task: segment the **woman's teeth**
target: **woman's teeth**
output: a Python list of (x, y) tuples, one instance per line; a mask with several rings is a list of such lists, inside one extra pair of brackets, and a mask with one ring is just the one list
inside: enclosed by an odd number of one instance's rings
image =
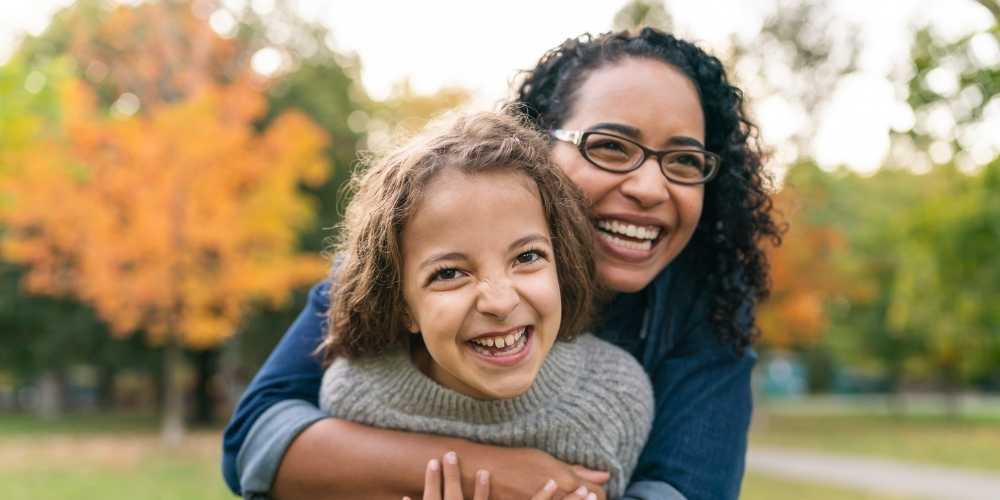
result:
[(526, 328), (522, 328), (516, 332), (511, 334), (489, 337), (482, 337), (471, 340), (470, 343), (477, 352), (487, 355), (496, 355), (507, 352), (520, 350), (526, 343)]
[(611, 243), (626, 248), (636, 250), (647, 251), (651, 249), (652, 243), (660, 234), (661, 228), (657, 226), (640, 226), (615, 220), (599, 220), (596, 224), (601, 231), (599, 231), (600, 236)]
[(626, 248), (636, 250), (647, 251), (652, 248), (652, 240), (643, 240), (638, 242), (634, 241), (626, 240), (604, 232), (600, 232), (599, 236), (612, 244)]

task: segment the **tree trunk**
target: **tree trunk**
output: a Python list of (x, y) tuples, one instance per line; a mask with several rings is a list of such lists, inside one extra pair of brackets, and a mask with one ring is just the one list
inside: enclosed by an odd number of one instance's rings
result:
[(195, 398), (195, 423), (199, 425), (212, 425), (215, 420), (215, 395), (212, 389), (212, 380), (217, 372), (220, 351), (217, 349), (195, 351), (195, 359), (197, 375), (194, 393)]
[(109, 363), (105, 363), (98, 367), (98, 384), (97, 393), (98, 399), (97, 403), (100, 410), (104, 412), (108, 412), (116, 408), (116, 383), (117, 371), (116, 367)]
[(35, 415), (44, 420), (55, 420), (63, 415), (65, 408), (65, 382), (63, 374), (51, 370), (44, 372), (37, 382), (36, 396), (33, 402), (33, 408)]
[(163, 377), (164, 390), (162, 430), (161, 439), (166, 447), (176, 447), (180, 445), (184, 436), (184, 396), (179, 373), (182, 361), (182, 352), (178, 339), (171, 334), (164, 348)]

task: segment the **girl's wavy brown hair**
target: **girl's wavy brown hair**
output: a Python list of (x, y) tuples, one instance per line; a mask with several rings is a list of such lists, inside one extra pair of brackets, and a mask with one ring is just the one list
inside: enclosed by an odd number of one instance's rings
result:
[(562, 318), (558, 339), (570, 339), (586, 327), (592, 317), (597, 285), (592, 244), (592, 234), (583, 196), (576, 187), (550, 160), (547, 139), (535, 130), (511, 107), (501, 113), (487, 112), (457, 116), (432, 124), (423, 132), (354, 174), (348, 188), (353, 194), (331, 250), (336, 259), (332, 275), (326, 337), (319, 348), (326, 364), (338, 356), (357, 357), (370, 356), (410, 345), (404, 321), (406, 308), (402, 290), (402, 231), (429, 182), (444, 169), (453, 169), (468, 175), (490, 172), (508, 172), (521, 174), (533, 180), (538, 190), (552, 239), (554, 257), (561, 294)]

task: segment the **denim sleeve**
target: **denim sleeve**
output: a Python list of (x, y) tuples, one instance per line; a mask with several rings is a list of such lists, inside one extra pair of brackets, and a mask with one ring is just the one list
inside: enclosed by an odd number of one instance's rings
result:
[(653, 481), (643, 480), (630, 483), (624, 495), (620, 500), (687, 500), (684, 496), (668, 483), (661, 481)]
[[(222, 469), (225, 480), (231, 490), (238, 495), (242, 494), (237, 459), (248, 436), (262, 414), (277, 403), (288, 400), (299, 400), (318, 408), (318, 395), (323, 371), (319, 361), (313, 354), (323, 336), (325, 316), (329, 305), (328, 299), (329, 283), (323, 282), (313, 287), (306, 306), (253, 379), (240, 400), (224, 432)], [(290, 443), (290, 439), (283, 443), (283, 448), (277, 450), (282, 456)], [(243, 450), (243, 454), (249, 456), (254, 454), (254, 450)]]
[(717, 341), (711, 326), (705, 321), (686, 330), (650, 372), (656, 403), (653, 427), (632, 479), (633, 484), (648, 481), (668, 482), (688, 500), (716, 500), (737, 499), (742, 481), (752, 405), (750, 378), (756, 355), (750, 350), (741, 356)]

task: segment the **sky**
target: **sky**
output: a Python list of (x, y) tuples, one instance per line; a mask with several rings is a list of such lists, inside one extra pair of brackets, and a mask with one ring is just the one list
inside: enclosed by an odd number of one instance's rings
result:
[[(431, 92), (448, 85), (459, 85), (473, 90), (478, 106), (489, 107), (507, 95), (509, 83), (519, 69), (530, 68), (546, 50), (579, 33), (608, 31), (614, 14), (627, 0), (516, 0), (494, 1), (448, 0), (397, 1), (383, 0), (293, 0), (304, 16), (322, 21), (331, 28), (335, 48), (355, 52), (361, 57), (363, 84), (374, 98), (386, 97), (394, 83), (407, 78), (417, 92)], [(844, 80), (834, 92), (833, 103), (818, 117), (793, 112), (778, 98), (753, 103), (753, 109), (765, 141), (775, 146), (777, 158), (788, 158), (786, 139), (806, 120), (819, 119), (821, 126), (811, 147), (819, 163), (828, 166), (843, 164), (867, 173), (881, 164), (889, 148), (889, 130), (911, 121), (897, 89), (888, 78), (898, 62), (907, 60), (912, 26), (929, 23), (945, 37), (957, 37), (989, 25), (989, 15), (971, 0), (936, 1), (932, 0), (831, 0), (834, 15), (861, 27), (864, 46), (859, 71)], [(751, 40), (757, 32), (772, 1), (708, 0), (697, 1), (665, 0), (678, 33), (710, 50), (720, 47), (731, 33)], [(9, 55), (21, 33), (41, 33), (52, 13), (70, 0), (0, 0), (4, 5), (0, 23), (0, 62)], [(266, 11), (275, 0), (222, 0), (228, 7), (239, 8), (247, 4)]]

